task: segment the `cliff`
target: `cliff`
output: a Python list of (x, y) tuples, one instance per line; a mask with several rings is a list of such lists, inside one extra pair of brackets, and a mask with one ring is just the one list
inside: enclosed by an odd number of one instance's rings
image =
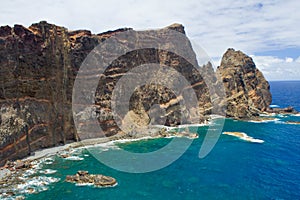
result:
[[(3, 165), (6, 161), (23, 157), (38, 149), (64, 144), (70, 141), (76, 141), (81, 139), (105, 136), (98, 133), (93, 133), (79, 136), (74, 124), (72, 109), (72, 90), (76, 76), (81, 65), (86, 57), (97, 45), (116, 34), (133, 30), (126, 28), (99, 34), (93, 34), (87, 30), (70, 31), (65, 28), (42, 21), (27, 28), (17, 24), (13, 27), (5, 26), (0, 27), (0, 145), (0, 165)], [(106, 136), (122, 133), (118, 127), (113, 117), (110, 103), (113, 90), (116, 84), (122, 75), (137, 66), (147, 63), (155, 63), (169, 65), (181, 74), (188, 80), (198, 99), (199, 110), (194, 111), (201, 115), (200, 123), (208, 119), (207, 115), (212, 114), (212, 104), (216, 102), (223, 105), (227, 104), (227, 116), (237, 118), (250, 118), (267, 109), (271, 101), (271, 97), (268, 84), (261, 73), (255, 66), (251, 58), (241, 52), (230, 49), (224, 54), (221, 65), (216, 72), (222, 77), (211, 77), (212, 82), (207, 83), (191, 63), (173, 53), (155, 49), (140, 49), (120, 57), (107, 68), (95, 95), (96, 114), (99, 123)], [(161, 85), (154, 85), (148, 84), (135, 90), (130, 100), (130, 111), (122, 119), (126, 121), (126, 117), (134, 118), (141, 123), (149, 123), (150, 113), (160, 108), (164, 109), (164, 115), (155, 115), (156, 122), (172, 126), (180, 124), (183, 120), (182, 111), (187, 109), (181, 107), (182, 97), (176, 95), (169, 89)], [(223, 81), (226, 91), (226, 103), (219, 100), (218, 96), (211, 98), (207, 84), (220, 85)], [(165, 28), (185, 33), (183, 25), (175, 24)], [(203, 73), (212, 74), (213, 70), (212, 64), (208, 63), (201, 68)], [(191, 45), (187, 39), (181, 46), (188, 51), (193, 52)], [(162, 73), (160, 77), (168, 77)], [(164, 28), (156, 31), (163, 32)], [(196, 55), (192, 59), (196, 61)]]
[(266, 80), (263, 75), (256, 67), (251, 57), (247, 56), (247, 55), (240, 51), (236, 51), (233, 49), (228, 49), (225, 53), (222, 58), (221, 65), (217, 69), (216, 73), (220, 75), (226, 91), (227, 101), (227, 116), (232, 117), (237, 119), (244, 118), (250, 118), (258, 115), (262, 111), (266, 111), (269, 107), (272, 101), (272, 97), (270, 92), (270, 88), (269, 84)]

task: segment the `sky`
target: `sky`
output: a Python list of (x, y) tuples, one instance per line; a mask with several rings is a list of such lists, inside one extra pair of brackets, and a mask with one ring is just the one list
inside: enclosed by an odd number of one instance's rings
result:
[(0, 13), (0, 25), (8, 25), (21, 24), (27, 27), (42, 20), (66, 27), (71, 30), (82, 29), (88, 29), (94, 33), (98, 33), (123, 27), (131, 27), (137, 30), (141, 30), (165, 27), (176, 22), (184, 25), (187, 36), (203, 48), (213, 61), (214, 65), (218, 66), (224, 52), (229, 48), (234, 48), (252, 56), (257, 66), (264, 74), (268, 80), (300, 80), (300, 4), (298, 0), (192, 0), (114, 0), (54, 0), (50, 1), (34, 0), (12, 0), (1, 2)]

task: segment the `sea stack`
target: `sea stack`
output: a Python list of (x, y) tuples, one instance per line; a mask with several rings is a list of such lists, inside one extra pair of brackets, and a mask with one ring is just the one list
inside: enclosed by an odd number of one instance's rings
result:
[(217, 73), (220, 75), (226, 91), (227, 101), (227, 116), (238, 119), (249, 119), (268, 109), (272, 101), (272, 97), (270, 91), (270, 87), (268, 81), (264, 77), (260, 70), (256, 66), (251, 57), (248, 56), (242, 52), (229, 48), (225, 53), (222, 58), (221, 65), (217, 69)]

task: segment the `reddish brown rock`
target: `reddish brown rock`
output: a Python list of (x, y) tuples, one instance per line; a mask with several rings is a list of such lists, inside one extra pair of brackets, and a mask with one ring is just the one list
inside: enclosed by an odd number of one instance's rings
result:
[[(93, 34), (87, 30), (80, 30), (70, 31), (65, 28), (42, 21), (27, 28), (20, 25), (0, 27), (0, 165), (4, 165), (7, 160), (13, 160), (25, 157), (35, 150), (54, 146), (81, 139), (97, 137), (103, 137), (103, 133), (90, 133), (79, 137), (74, 126), (72, 108), (72, 92), (75, 78), (82, 63), (88, 54), (101, 42), (112, 36), (122, 32), (133, 30), (129, 28), (119, 29), (98, 34)], [(256, 68), (251, 58), (239, 52), (230, 49), (224, 56), (219, 72), (223, 76), (222, 82), (212, 75), (210, 82), (206, 82), (192, 64), (174, 53), (156, 49), (138, 49), (118, 58), (108, 67), (99, 83), (95, 97), (96, 111), (99, 123), (105, 135), (110, 136), (121, 132), (113, 118), (111, 110), (111, 95), (115, 85), (122, 75), (137, 66), (147, 63), (156, 63), (170, 66), (182, 74), (190, 83), (198, 99), (199, 110), (195, 110), (202, 116), (197, 123), (207, 120), (205, 116), (212, 113), (212, 103), (223, 104), (217, 90), (212, 98), (207, 85), (218, 85), (224, 82), (229, 100), (227, 116), (238, 118), (250, 117), (267, 108), (270, 101), (269, 87), (263, 76)], [(186, 112), (186, 108), (180, 106), (183, 97), (178, 97), (169, 89), (163, 86), (149, 84), (136, 89), (130, 100), (130, 109), (140, 118), (144, 116), (146, 121), (153, 105), (159, 105), (166, 110), (166, 116), (156, 116), (155, 121), (171, 126), (189, 122), (183, 120), (186, 115), (192, 115)], [(187, 37), (185, 41), (181, 46), (186, 52), (191, 52), (195, 61), (195, 55)], [(202, 67), (202, 72), (208, 74), (214, 74), (212, 65), (208, 63)], [(185, 33), (184, 27), (179, 24), (174, 24), (166, 28)], [(82, 119), (89, 117), (82, 114)], [(157, 30), (163, 33), (165, 29)], [(164, 79), (164, 73), (160, 76)]]
[(115, 186), (117, 183), (116, 179), (112, 177), (106, 176), (99, 174), (89, 174), (89, 172), (87, 171), (79, 171), (74, 175), (67, 175), (66, 177), (66, 181), (69, 182), (79, 184), (91, 184), (98, 187), (102, 187)]
[(259, 113), (267, 110), (272, 100), (269, 83), (264, 77), (262, 73), (257, 69), (251, 57), (247, 56), (247, 55), (240, 51), (236, 51), (233, 49), (228, 49), (224, 55), (222, 59), (221, 64), (216, 71), (221, 75), (223, 81), (226, 92), (227, 98), (227, 116), (239, 119), (244, 118), (250, 118), (259, 114)]

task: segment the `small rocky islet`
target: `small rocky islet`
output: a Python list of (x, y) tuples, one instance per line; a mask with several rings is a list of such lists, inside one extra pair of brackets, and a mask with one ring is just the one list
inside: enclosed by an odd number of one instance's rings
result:
[(106, 176), (99, 174), (89, 174), (89, 172), (87, 171), (80, 170), (74, 175), (67, 175), (66, 177), (66, 181), (68, 182), (75, 183), (78, 185), (92, 185), (96, 187), (111, 187), (116, 185), (117, 183), (116, 179), (112, 177)]

